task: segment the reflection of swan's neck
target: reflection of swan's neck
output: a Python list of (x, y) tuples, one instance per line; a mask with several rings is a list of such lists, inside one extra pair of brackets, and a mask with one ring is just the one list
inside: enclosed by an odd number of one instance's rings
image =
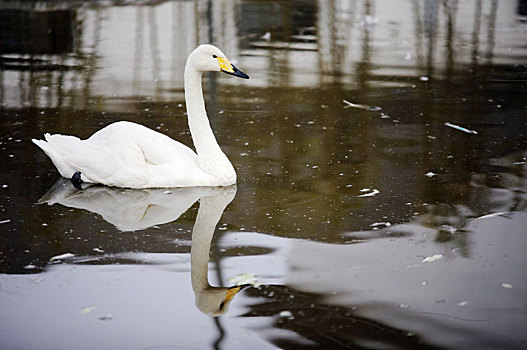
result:
[(209, 288), (208, 277), (208, 268), (209, 254), (212, 238), (217, 224), (221, 216), (226, 205), (221, 208), (219, 208), (215, 197), (204, 197), (200, 199), (200, 204), (195, 224), (193, 230), (191, 252), (191, 268), (192, 286), (194, 291), (198, 293)]
[[(221, 165), (217, 163), (227, 161), (230, 167), (230, 163), (222, 151), (217, 142), (210, 125), (206, 112), (202, 89), (202, 72), (193, 68), (191, 64), (187, 61), (185, 68), (184, 78), (185, 98), (187, 109), (189, 127), (195, 148), (199, 158), (200, 166), (206, 171), (210, 173), (214, 173), (213, 165)], [(190, 62), (192, 56), (188, 57)]]
[(196, 299), (196, 304), (200, 310), (207, 314), (216, 315), (226, 311), (226, 305), (233, 295), (226, 299), (227, 288), (223, 287), (211, 287), (208, 281), (208, 269), (209, 253), (215, 228), (221, 217), (226, 207), (233, 199), (236, 190), (235, 186), (234, 187), (218, 188), (221, 192), (213, 196), (206, 196), (201, 198), (197, 216), (192, 235), (191, 258), (191, 280)]

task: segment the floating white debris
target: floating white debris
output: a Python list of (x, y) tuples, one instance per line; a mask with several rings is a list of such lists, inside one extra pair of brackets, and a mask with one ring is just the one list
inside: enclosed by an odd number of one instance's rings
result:
[(255, 273), (242, 273), (238, 275), (233, 277), (228, 280), (231, 283), (235, 284), (236, 286), (245, 285), (249, 284), (255, 287), (259, 287), (260, 283), (257, 281)]
[(373, 189), (372, 192), (363, 194), (361, 195), (356, 196), (358, 197), (371, 197), (376, 195), (380, 193), (380, 191), (376, 189)]
[(509, 214), (509, 212), (495, 212), (497, 213), (493, 213), (481, 216), (474, 219), (475, 220), (481, 219), (485, 219), (497, 216), (506, 217), (507, 214)]
[(370, 225), (372, 227), (376, 227), (381, 226), (390, 227), (391, 225), (391, 223), (389, 222), (377, 222)]
[(442, 258), (444, 256), (441, 254), (437, 254), (435, 255), (434, 255), (427, 257), (422, 260), (422, 262), (433, 262)]
[(474, 130), (472, 130), (447, 122), (445, 122), (444, 125), (460, 131), (470, 134), (478, 134), (478, 132)]
[(425, 81), (423, 82), (429, 81), (429, 77), (425, 76), (423, 76), (419, 77), (420, 82), (421, 81)]
[(382, 110), (382, 108), (377, 106), (371, 106), (359, 104), (356, 104), (348, 101), (344, 99), (343, 102), (347, 105), (343, 108), (353, 108), (364, 109), (370, 111), (378, 111)]
[(12, 221), (9, 219), (4, 220), (0, 221), (0, 224), (8, 223)]
[(1, 186), (3, 187), (1, 188), (5, 188), (4, 189), (9, 187), (7, 186), (9, 185), (5, 184)]
[(468, 301), (461, 301), (457, 303), (457, 306), (466, 306), (468, 303)]
[(501, 285), (503, 288), (510, 289), (512, 288), (512, 285), (508, 283), (502, 283)]
[(95, 307), (91, 306), (92, 307), (83, 307), (80, 312), (82, 314), (86, 314), (91, 312), (95, 310)]
[(404, 309), (408, 309), (409, 307), (409, 305), (407, 304), (401, 304), (400, 303), (399, 308)]
[(67, 259), (75, 256), (71, 253), (66, 253), (64, 254), (58, 255), (50, 258), (49, 261), (54, 261)]
[(437, 176), (437, 174), (433, 172), (429, 171), (431, 172), (428, 172), (424, 175), (430, 178), (435, 177), (433, 176)]
[(99, 248), (93, 248), (93, 251), (100, 253), (104, 253), (104, 250)]
[(32, 264), (27, 264), (29, 265), (24, 266), (24, 269), (35, 269), (36, 267), (36, 266)]
[(292, 311), (286, 310), (279, 312), (279, 316), (282, 317), (292, 318), (293, 316), (291, 312)]
[(261, 40), (270, 41), (271, 39), (271, 33), (269, 32), (267, 32), (259, 38), (263, 39)]

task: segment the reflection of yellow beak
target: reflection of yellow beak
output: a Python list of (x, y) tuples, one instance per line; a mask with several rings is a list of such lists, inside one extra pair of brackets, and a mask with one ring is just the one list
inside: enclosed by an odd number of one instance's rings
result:
[(220, 69), (225, 72), (230, 73), (234, 73), (234, 70), (232, 65), (227, 58), (225, 58), (217, 57)]
[(225, 304), (234, 298), (234, 296), (243, 288), (239, 287), (232, 287), (228, 289), (226, 293), (226, 298), (225, 296), (224, 302)]

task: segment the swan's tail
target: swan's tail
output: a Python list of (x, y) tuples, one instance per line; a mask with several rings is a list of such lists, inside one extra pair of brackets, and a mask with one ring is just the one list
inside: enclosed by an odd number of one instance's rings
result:
[(61, 148), (66, 147), (79, 140), (78, 138), (72, 136), (58, 135), (51, 135), (47, 133), (43, 136), (45, 136), (45, 140), (32, 139), (32, 142), (42, 149), (51, 160), (59, 172), (63, 177), (70, 178), (78, 170), (72, 167), (67, 161), (64, 157), (61, 151)]

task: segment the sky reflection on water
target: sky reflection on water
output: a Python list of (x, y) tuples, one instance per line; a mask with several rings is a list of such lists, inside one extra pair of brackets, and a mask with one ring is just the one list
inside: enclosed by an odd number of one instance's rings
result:
[[(11, 348), (130, 348), (134, 347), (261, 348), (519, 348), (525, 347), (525, 252), (526, 165), (527, 61), (525, 1), (305, 1), (168, 1), (143, 4), (30, 2), (2, 3), (0, 46), (1, 179), (0, 188), (0, 324), (2, 343)], [(86, 137), (109, 123), (124, 119), (141, 123), (190, 145), (183, 93), (183, 69), (187, 54), (200, 42), (214, 42), (252, 79), (246, 81), (210, 74), (204, 80), (208, 112), (219, 142), (238, 172), (237, 194), (225, 210), (211, 239), (208, 279), (213, 286), (231, 286), (229, 279), (243, 273), (255, 273), (262, 286), (244, 289), (235, 297), (228, 313), (214, 320), (199, 311), (192, 291), (190, 254), (200, 195), (191, 198), (173, 193), (96, 188), (75, 193), (68, 182), (56, 184), (68, 193), (60, 204), (37, 204), (59, 178), (50, 161), (29, 140), (49, 131)], [(50, 257), (71, 252), (71, 258), (50, 262)], [(352, 107), (346, 102), (381, 108), (376, 110)], [(445, 123), (476, 131), (470, 134)]]

